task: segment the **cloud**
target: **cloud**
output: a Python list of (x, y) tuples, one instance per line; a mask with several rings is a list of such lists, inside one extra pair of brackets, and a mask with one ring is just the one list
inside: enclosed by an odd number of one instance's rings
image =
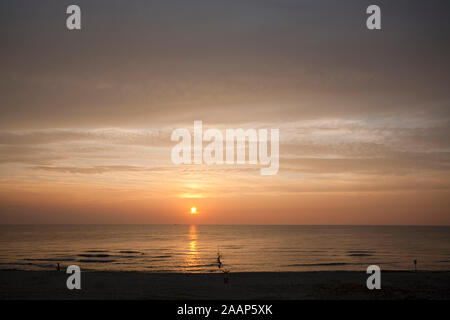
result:
[[(280, 152), (280, 168), (282, 172), (325, 174), (347, 172), (369, 174), (408, 174), (420, 170), (437, 172), (449, 169), (450, 158), (449, 125), (448, 119), (420, 119), (416, 117), (392, 117), (384, 117), (343, 119), (335, 118), (319, 118), (314, 120), (282, 123), (265, 122), (242, 123), (234, 125), (220, 124), (219, 129), (233, 128), (279, 128), (281, 133)], [(115, 170), (129, 171), (150, 167), (170, 166), (170, 148), (176, 144), (170, 140), (171, 130), (176, 127), (185, 127), (192, 130), (193, 123), (186, 123), (171, 127), (155, 127), (147, 129), (119, 128), (19, 130), (0, 132), (0, 163), (25, 163), (39, 166), (44, 165), (61, 169), (46, 169), (63, 172), (97, 173)], [(225, 169), (214, 166), (210, 168), (200, 167), (187, 167), (172, 169), (187, 172)], [(233, 172), (250, 173), (252, 168), (233, 168)], [(205, 122), (205, 129), (215, 125)]]
[(357, 157), (353, 158), (310, 158), (306, 157), (290, 158), (281, 157), (280, 162), (280, 171), (290, 171), (307, 174), (310, 173), (320, 174), (339, 173), (369, 174), (378, 175), (399, 175), (435, 172), (448, 172), (450, 169), (450, 152), (421, 153), (401, 152), (394, 152), (381, 156), (370, 158)]
[(62, 160), (66, 158), (66, 156), (60, 153), (56, 152), (50, 152), (49, 148), (41, 147), (26, 147), (18, 145), (12, 145), (8, 146), (0, 146), (0, 164), (3, 165), (13, 164), (28, 163), (26, 164), (45, 165), (50, 164), (58, 160)]
[[(27, 6), (26, 10), (16, 1), (2, 1), (2, 51), (0, 83), (1, 127), (11, 129), (125, 126), (129, 127), (160, 126), (201, 118), (206, 121), (234, 123), (278, 119), (282, 121), (302, 120), (326, 117), (351, 117), (393, 114), (402, 115), (425, 111), (430, 116), (448, 118), (450, 97), (448, 92), (450, 47), (444, 39), (448, 38), (447, 15), (448, 4), (441, 1), (433, 2), (433, 11), (428, 10), (429, 4), (416, 1), (400, 4), (388, 2), (383, 6), (390, 32), (368, 34), (363, 22), (365, 3), (360, 1), (334, 2), (260, 0), (256, 1), (204, 1), (167, 3), (139, 2), (134, 5), (116, 2), (98, 1), (83, 4), (83, 9), (92, 14), (88, 31), (68, 37), (65, 29), (60, 27), (59, 16), (64, 4), (48, 4), (44, 10), (37, 4)], [(426, 24), (416, 23), (423, 20), (423, 11), (427, 11)]]
[(154, 146), (160, 146), (170, 142), (170, 132), (167, 128), (151, 129), (131, 129), (109, 128), (102, 128), (98, 129), (57, 129), (35, 130), (6, 131), (0, 132), (0, 145), (37, 145), (57, 143), (76, 142), (101, 142), (119, 144), (135, 145)]
[(44, 166), (36, 166), (31, 169), (37, 170), (41, 170), (53, 172), (69, 173), (74, 174), (99, 174), (111, 172), (132, 172), (155, 171), (165, 171), (171, 169), (167, 167), (158, 167), (148, 168), (135, 166), (119, 165), (113, 166), (105, 166), (83, 167), (66, 167)]

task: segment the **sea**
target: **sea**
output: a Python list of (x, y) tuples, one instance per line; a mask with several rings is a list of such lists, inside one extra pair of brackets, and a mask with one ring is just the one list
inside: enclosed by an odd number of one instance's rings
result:
[(55, 270), (58, 262), (63, 269), (70, 265), (77, 265), (84, 271), (134, 271), (180, 273), (249, 272), (287, 272), (336, 270), (365, 271), (369, 265), (377, 265), (383, 270), (423, 270), (450, 271), (450, 227), (412, 226), (310, 226), (288, 225), (0, 225), (0, 270), (10, 269), (27, 270)]

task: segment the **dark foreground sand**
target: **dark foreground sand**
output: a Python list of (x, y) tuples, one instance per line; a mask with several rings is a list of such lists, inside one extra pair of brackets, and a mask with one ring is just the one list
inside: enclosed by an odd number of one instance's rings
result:
[(381, 290), (368, 290), (366, 286), (367, 273), (361, 272), (329, 272), (237, 273), (229, 274), (228, 284), (224, 283), (224, 274), (180, 274), (129, 272), (82, 272), (81, 290), (68, 290), (65, 285), (68, 275), (63, 272), (0, 270), (0, 299), (450, 299), (450, 272), (382, 272)]

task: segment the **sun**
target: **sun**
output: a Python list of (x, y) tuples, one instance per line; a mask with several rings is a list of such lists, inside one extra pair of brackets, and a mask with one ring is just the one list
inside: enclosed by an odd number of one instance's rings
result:
[(190, 211), (191, 215), (193, 215), (197, 214), (197, 208), (195, 207), (191, 207)]

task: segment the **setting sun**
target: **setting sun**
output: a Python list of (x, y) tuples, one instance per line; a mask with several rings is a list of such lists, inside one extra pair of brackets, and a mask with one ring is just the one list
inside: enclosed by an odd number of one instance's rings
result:
[(193, 216), (194, 215), (197, 214), (197, 210), (196, 207), (191, 207), (190, 212)]

